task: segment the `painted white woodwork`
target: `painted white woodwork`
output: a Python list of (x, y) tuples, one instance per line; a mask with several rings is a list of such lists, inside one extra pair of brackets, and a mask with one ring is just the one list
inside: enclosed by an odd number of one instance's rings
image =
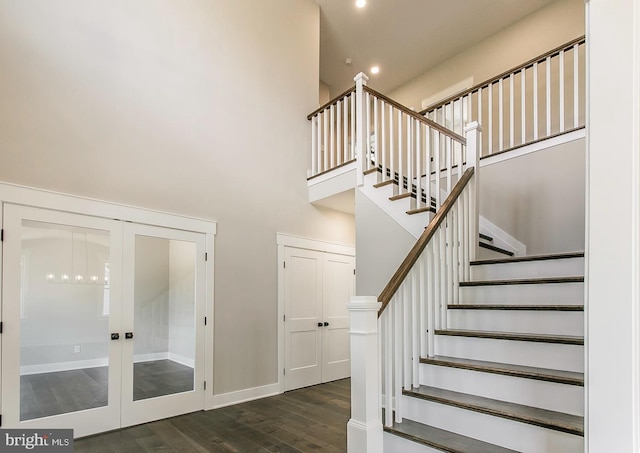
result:
[[(205, 236), (200, 233), (174, 230), (153, 226), (125, 223), (123, 235), (123, 272), (126, 277), (123, 283), (123, 332), (133, 332), (133, 339), (127, 339), (122, 335), (122, 403), (121, 426), (128, 426), (204, 409), (205, 355), (205, 298), (206, 294), (205, 251)], [(150, 342), (157, 343), (165, 336), (169, 360), (180, 356), (184, 357), (183, 363), (191, 362), (193, 370), (193, 386), (190, 390), (135, 401), (133, 391), (135, 384), (134, 364), (137, 346)], [(168, 259), (163, 278), (156, 284), (148, 280), (147, 269), (154, 265), (155, 255), (148, 254), (165, 247)], [(163, 297), (166, 305), (165, 326), (156, 320), (152, 329), (144, 329), (153, 313), (161, 309), (155, 302), (147, 297), (149, 292), (153, 292), (153, 298)], [(152, 247), (145, 247), (147, 243)]]
[(640, 244), (638, 237), (640, 230), (640, 50), (640, 0), (590, 0), (586, 3), (587, 55), (587, 176), (586, 253), (588, 368), (586, 387), (587, 393), (587, 448), (590, 453), (605, 451), (640, 451), (640, 329)]
[(471, 266), (471, 280), (486, 280), (512, 278), (556, 277), (575, 276), (584, 275), (585, 265), (585, 259), (582, 257), (571, 257), (573, 258), (553, 259), (538, 261), (527, 261), (510, 263), (488, 264), (477, 265)]
[(428, 364), (421, 364), (421, 384), (433, 387), (495, 399), (549, 410), (578, 415), (584, 415), (584, 387), (576, 385), (570, 385), (547, 381), (510, 376)]
[(355, 261), (353, 248), (279, 234), (278, 238), (280, 270), (279, 275), (279, 316), (282, 321), (281, 349), (283, 354), (279, 361), (283, 370), (282, 391), (290, 390), (350, 376), (349, 323), (347, 305), (355, 290)]
[(285, 391), (320, 383), (322, 379), (322, 310), (323, 306), (322, 293), (322, 281), (323, 253), (316, 251), (286, 247), (285, 252), (284, 290), (285, 310), (285, 342), (284, 346), (285, 360)]
[[(73, 427), (75, 436), (87, 435), (120, 427), (121, 400), (121, 343), (110, 339), (110, 333), (121, 331), (122, 269), (121, 265), (122, 227), (118, 221), (5, 203), (3, 217), (5, 236), (3, 244), (3, 300), (2, 315), (4, 330), (2, 337), (2, 410), (4, 428), (44, 429)], [(60, 345), (71, 342), (67, 346), (70, 350), (73, 344), (85, 345), (87, 339), (100, 345), (101, 356), (95, 357), (106, 361), (108, 368), (107, 388), (108, 402), (101, 407), (28, 420), (20, 420), (21, 394), (20, 365), (31, 344), (38, 345), (45, 357), (52, 354), (36, 332), (29, 334), (29, 324), (44, 321), (38, 329), (43, 334), (44, 326), (49, 325), (51, 331), (46, 341)], [(107, 235), (108, 257), (111, 271), (109, 286), (109, 314), (99, 326), (91, 325), (93, 332), (87, 332), (83, 325), (101, 315), (97, 308), (92, 312), (86, 310), (86, 290), (92, 288), (73, 283), (47, 283), (46, 278), (47, 272), (41, 266), (57, 266), (65, 262), (56, 278), (65, 271), (69, 282), (75, 281), (74, 271), (79, 272), (72, 259), (52, 253), (42, 242), (60, 242), (59, 231), (85, 235), (90, 232), (102, 232)], [(63, 325), (64, 319), (55, 319), (61, 315), (75, 314), (79, 324), (76, 329)], [(29, 304), (36, 303), (35, 297), (57, 305), (57, 310), (39, 304), (37, 313)], [(21, 265), (23, 253), (34, 249), (28, 266)], [(31, 276), (29, 270), (37, 266), (41, 271)], [(37, 237), (30, 225), (40, 227)], [(28, 282), (28, 287), (23, 288), (22, 281)], [(50, 289), (42, 285), (56, 285)], [(85, 261), (82, 255), (83, 272)], [(73, 254), (78, 259), (81, 255)]]
[[(207, 275), (213, 275), (213, 239), (217, 225), (212, 222), (132, 207), (7, 184), (0, 184), (0, 200), (4, 200), (4, 208), (18, 213), (4, 218), (4, 227), (7, 233), (3, 248), (5, 255), (3, 279), (3, 290), (15, 291), (6, 283), (20, 276), (20, 267), (8, 267), (7, 254), (16, 240), (19, 244), (21, 221), (18, 216), (26, 215), (35, 219), (40, 218), (42, 222), (56, 222), (81, 232), (83, 227), (101, 229), (109, 232), (110, 250), (109, 303), (107, 308), (101, 307), (99, 315), (109, 323), (108, 332), (120, 334), (120, 341), (107, 341), (111, 351), (106, 359), (49, 364), (44, 367), (28, 368), (34, 372), (41, 372), (76, 368), (80, 365), (100, 366), (109, 365), (108, 389), (109, 395), (109, 413), (103, 413), (103, 408), (90, 409), (71, 414), (35, 419), (27, 422), (31, 427), (60, 428), (74, 427), (76, 436), (88, 435), (121, 426), (120, 416), (122, 404), (121, 398), (122, 388), (121, 383), (123, 364), (121, 359), (124, 337), (122, 310), (122, 294), (123, 280), (133, 276), (123, 274), (123, 225), (130, 222), (161, 225), (183, 234), (197, 234), (188, 231), (198, 232), (202, 242), (202, 262), (205, 250), (211, 258), (206, 263)], [(204, 372), (210, 381), (213, 376), (213, 362), (204, 360), (206, 348), (210, 356), (213, 346), (213, 278), (203, 278), (203, 308), (199, 316), (204, 321), (205, 310), (209, 320), (206, 330), (207, 346), (203, 344), (199, 353), (204, 361), (198, 364), (203, 374), (199, 381), (203, 384)], [(3, 337), (3, 372), (10, 372), (11, 367), (4, 362), (17, 354), (6, 349), (16, 345), (7, 340), (11, 338), (11, 333)], [(16, 421), (18, 416), (14, 409), (3, 406), (2, 412), (9, 428), (13, 417)], [(205, 395), (201, 390), (198, 400), (198, 408), (203, 409), (212, 395), (212, 389)], [(182, 359), (183, 353), (164, 353), (167, 358), (172, 358), (187, 363), (194, 359)], [(10, 320), (7, 316), (12, 311), (11, 304), (3, 304), (4, 322)], [(151, 412), (152, 418), (147, 415), (147, 420), (160, 418), (166, 416), (159, 412)], [(20, 388), (18, 384), (11, 388)], [(5, 403), (11, 403), (10, 397)]]
[(583, 345), (570, 345), (494, 339), (440, 335), (435, 335), (435, 349), (437, 354), (446, 356), (520, 365), (569, 371), (584, 372)]
[(448, 328), (502, 332), (514, 332), (559, 335), (571, 335), (582, 336), (584, 332), (584, 313), (580, 311), (532, 311), (510, 310), (466, 310), (456, 309), (448, 311)]
[(582, 453), (584, 449), (584, 441), (583, 437), (552, 430), (524, 423), (484, 414), (447, 405), (403, 396), (403, 405), (406, 417), (419, 422), (475, 438), (484, 441), (527, 453), (551, 452)]
[(353, 359), (351, 363), (351, 404), (352, 408), (351, 417), (347, 425), (347, 453), (381, 453), (383, 449), (382, 437), (383, 433), (381, 419), (381, 395), (378, 326), (378, 311), (381, 305), (374, 297), (363, 297), (353, 296), (350, 301), (348, 307), (350, 318), (350, 345)]
[(441, 450), (432, 448), (390, 433), (384, 431), (383, 438), (383, 443), (384, 451), (389, 452), (416, 453), (441, 453)]
[(570, 283), (536, 284), (506, 285), (470, 287), (464, 287), (460, 288), (460, 303), (495, 304), (574, 304), (584, 304), (584, 283), (572, 282)]
[(326, 382), (344, 378), (350, 376), (349, 322), (349, 313), (346, 304), (355, 293), (354, 282), (355, 258), (351, 256), (323, 253), (322, 290), (323, 308), (323, 323), (329, 323), (323, 327), (322, 362), (322, 382)]
[(365, 97), (364, 87), (368, 80), (368, 76), (361, 72), (355, 76), (354, 80), (356, 85), (355, 90), (355, 105), (352, 103), (352, 121), (355, 127), (354, 134), (352, 134), (355, 148), (354, 155), (357, 161), (356, 185), (362, 185), (363, 171), (367, 169), (368, 165), (365, 161), (365, 157), (369, 153), (364, 151), (369, 149), (369, 136), (368, 131), (370, 127), (369, 114), (370, 116), (370, 104)]

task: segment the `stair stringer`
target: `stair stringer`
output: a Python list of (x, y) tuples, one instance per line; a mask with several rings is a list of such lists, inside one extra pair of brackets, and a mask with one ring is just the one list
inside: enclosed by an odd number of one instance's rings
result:
[[(375, 189), (374, 184), (378, 183), (379, 172), (375, 172), (364, 176), (364, 184), (358, 188), (361, 192), (382, 209), (388, 215), (398, 223), (414, 237), (418, 239), (433, 216), (430, 212), (408, 215), (407, 211), (412, 209), (412, 198), (408, 197), (404, 199), (392, 201), (388, 199), (395, 194), (395, 185), (391, 184)], [(480, 232), (493, 238), (493, 245), (514, 252), (515, 256), (526, 256), (526, 245), (484, 217), (480, 215), (479, 224)], [(441, 191), (441, 200), (446, 199), (446, 192)]]

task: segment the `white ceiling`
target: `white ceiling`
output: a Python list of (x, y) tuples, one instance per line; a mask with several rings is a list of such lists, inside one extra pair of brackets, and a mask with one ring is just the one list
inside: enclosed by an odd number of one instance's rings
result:
[[(332, 97), (353, 85), (353, 77), (360, 72), (366, 72), (370, 78), (369, 85), (379, 91), (386, 93), (425, 72), (439, 63), (493, 34), (555, 0), (367, 0), (367, 5), (361, 9), (355, 7), (355, 0), (316, 0), (321, 9), (320, 36), (320, 80), (330, 86)], [(372, 65), (380, 65), (380, 73), (376, 75), (369, 74)], [(349, 67), (344, 62), (347, 57), (353, 60)]]

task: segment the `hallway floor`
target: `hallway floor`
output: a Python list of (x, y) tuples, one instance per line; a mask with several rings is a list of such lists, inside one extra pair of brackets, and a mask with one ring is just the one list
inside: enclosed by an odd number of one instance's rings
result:
[(202, 411), (114, 431), (81, 439), (75, 441), (75, 452), (105, 453), (172, 452), (237, 452), (241, 453), (258, 452), (307, 452), (311, 451), (346, 452), (346, 424), (350, 415), (350, 379), (345, 379), (329, 383), (292, 391), (276, 396), (209, 411)]

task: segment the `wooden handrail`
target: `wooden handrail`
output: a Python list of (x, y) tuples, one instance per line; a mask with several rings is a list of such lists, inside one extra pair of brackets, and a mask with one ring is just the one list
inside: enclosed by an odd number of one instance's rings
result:
[(307, 119), (310, 120), (317, 114), (322, 111), (341, 100), (343, 98), (355, 91), (355, 86), (354, 86), (337, 96), (332, 99), (315, 110), (307, 116)]
[(378, 297), (378, 301), (382, 303), (378, 316), (382, 314), (396, 292), (405, 279), (425, 248), (436, 232), (438, 228), (442, 223), (474, 173), (474, 166), (467, 169), (452, 190), (443, 204), (408, 254)]
[(367, 86), (364, 86), (364, 90), (390, 104), (404, 113), (423, 123), (449, 137), (465, 145), (466, 145), (466, 138), (429, 119), (418, 113), (408, 108), (386, 96)]
[(473, 86), (434, 104), (431, 105), (419, 112), (419, 114), (423, 115), (430, 111), (440, 107), (467, 94), (471, 94), (490, 85), (498, 82), (502, 79), (506, 79), (511, 74), (532, 67), (534, 63), (538, 63), (542, 62), (548, 57), (554, 57), (561, 51), (565, 50), (577, 44), (580, 45), (586, 42), (585, 39), (585, 35), (583, 35), (575, 39), (553, 49), (526, 62), (483, 82)]

